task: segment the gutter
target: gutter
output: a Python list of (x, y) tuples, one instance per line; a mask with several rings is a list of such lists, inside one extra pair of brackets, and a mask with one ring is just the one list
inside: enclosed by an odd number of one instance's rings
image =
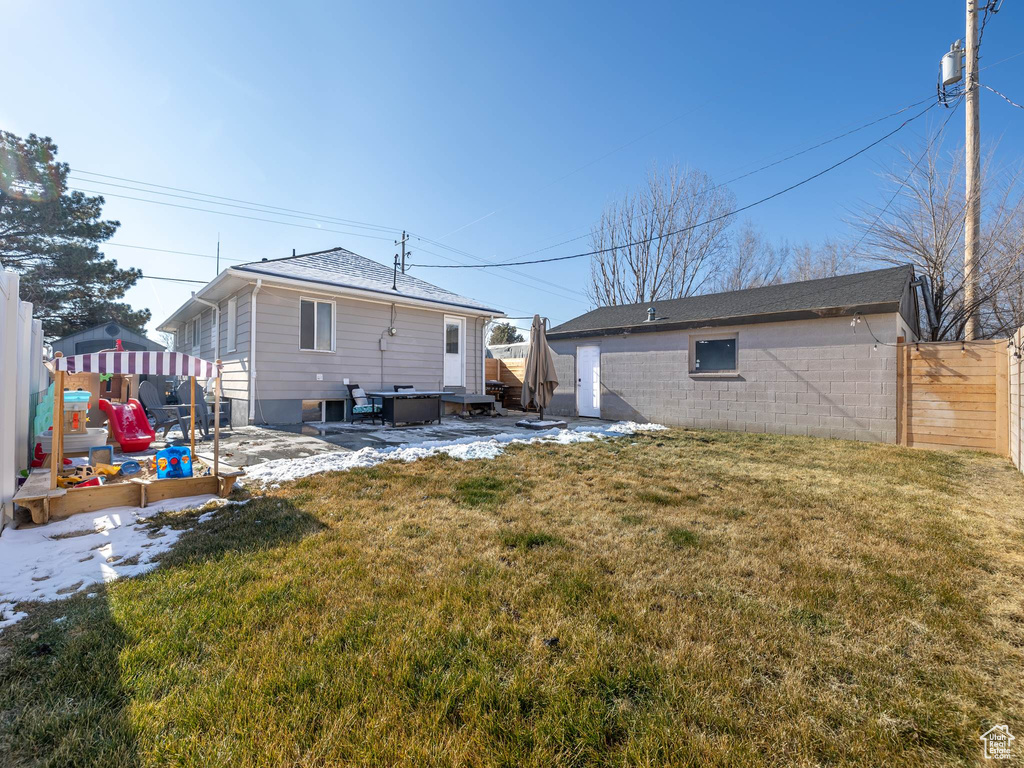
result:
[(628, 335), (635, 333), (673, 331), (790, 321), (795, 320), (851, 316), (858, 314), (878, 314), (899, 311), (899, 302), (882, 302), (882, 303), (808, 310), (790, 310), (779, 312), (671, 322), (645, 322), (623, 326), (562, 331), (552, 331), (547, 334), (548, 340), (564, 340), (600, 336)]
[(249, 398), (249, 423), (255, 423), (255, 415), (256, 393), (255, 389), (256, 381), (256, 352), (257, 330), (257, 297), (262, 285), (262, 279), (257, 279), (251, 295), (250, 310), (250, 340), (248, 394)]

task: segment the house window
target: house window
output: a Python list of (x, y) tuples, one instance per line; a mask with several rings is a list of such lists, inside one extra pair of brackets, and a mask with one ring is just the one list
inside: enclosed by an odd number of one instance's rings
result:
[(738, 370), (737, 357), (737, 339), (735, 335), (720, 337), (694, 339), (691, 343), (691, 359), (690, 372), (695, 374), (708, 373), (734, 373)]
[(227, 352), (235, 352), (237, 348), (236, 336), (237, 320), (237, 297), (231, 297), (228, 302), (226, 337)]
[(448, 322), (446, 325), (446, 339), (445, 341), (446, 353), (453, 354), (459, 354), (460, 326), (459, 322)]
[(192, 321), (192, 329), (191, 340), (193, 351), (194, 353), (198, 353), (200, 347), (202, 319), (200, 315)]
[(321, 301), (302, 298), (300, 302), (300, 350), (307, 351), (315, 351), (334, 352), (334, 329), (334, 303), (329, 301)]

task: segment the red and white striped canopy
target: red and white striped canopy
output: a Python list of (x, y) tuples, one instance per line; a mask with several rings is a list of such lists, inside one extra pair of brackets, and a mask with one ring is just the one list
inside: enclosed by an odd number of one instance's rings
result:
[(193, 376), (203, 378), (213, 378), (218, 375), (216, 364), (199, 358), (176, 352), (137, 351), (127, 352), (112, 351), (86, 354), (55, 358), (56, 369), (70, 373), (145, 374), (172, 376)]

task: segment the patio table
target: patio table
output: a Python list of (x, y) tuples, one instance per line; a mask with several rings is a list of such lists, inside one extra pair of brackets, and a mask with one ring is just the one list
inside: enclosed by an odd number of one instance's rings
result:
[(382, 400), (382, 419), (385, 423), (390, 422), (393, 427), (401, 423), (405, 424), (437, 421), (441, 423), (443, 410), (442, 397), (447, 392), (441, 391), (404, 390), (399, 392), (391, 391), (380, 391), (366, 392), (367, 397)]

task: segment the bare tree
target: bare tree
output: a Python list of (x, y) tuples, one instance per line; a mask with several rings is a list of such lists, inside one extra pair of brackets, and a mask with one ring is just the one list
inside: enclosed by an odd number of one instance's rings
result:
[(690, 296), (701, 292), (713, 283), (728, 247), (728, 214), (735, 206), (734, 197), (727, 188), (716, 186), (704, 171), (673, 167), (663, 174), (654, 169), (649, 172), (644, 187), (608, 207), (591, 233), (592, 250), (600, 252), (591, 259), (590, 298), (599, 305), (616, 305)]
[(789, 245), (784, 242), (773, 243), (748, 220), (743, 223), (737, 234), (731, 238), (729, 253), (724, 259), (715, 280), (715, 291), (730, 291), (776, 284), (784, 281), (791, 253)]
[(853, 223), (860, 232), (863, 258), (892, 265), (911, 263), (928, 284), (933, 301), (937, 325), (924, 333), (934, 340), (962, 339), (968, 316), (977, 308), (982, 316), (982, 334), (989, 337), (1007, 334), (1015, 314), (1012, 301), (1019, 307), (1022, 275), (1019, 241), (1024, 202), (1020, 186), (1020, 170), (995, 170), (990, 155), (983, 176), (986, 182), (983, 192), (983, 225), (979, 260), (982, 279), (976, 306), (965, 306), (963, 267), (963, 238), (965, 203), (962, 153), (942, 154), (938, 141), (930, 140), (923, 154), (904, 150), (901, 165), (883, 174), (889, 188), (884, 197), (893, 204), (866, 209)]
[(832, 239), (826, 239), (819, 247), (806, 242), (793, 249), (786, 281), (800, 281), (827, 278), (849, 273), (856, 268), (857, 263), (851, 252), (851, 246)]

